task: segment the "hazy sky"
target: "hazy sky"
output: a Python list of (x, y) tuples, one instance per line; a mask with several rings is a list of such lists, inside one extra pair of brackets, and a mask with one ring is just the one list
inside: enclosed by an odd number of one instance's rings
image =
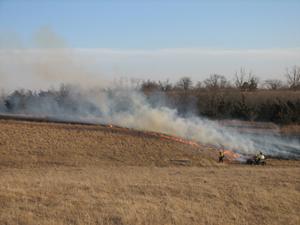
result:
[(11, 88), (22, 87), (32, 89), (47, 89), (51, 83), (56, 85), (62, 82), (77, 82), (86, 85), (106, 84), (111, 79), (123, 77), (132, 77), (164, 81), (169, 78), (173, 83), (183, 76), (190, 76), (194, 82), (202, 81), (211, 74), (224, 75), (229, 81), (242, 66), (247, 72), (251, 71), (262, 80), (274, 78), (284, 80), (285, 69), (300, 65), (300, 0), (239, 0), (202, 0), (150, 1), (126, 0), (122, 1), (70, 0), (55, 1), (45, 0), (0, 0), (0, 87)]

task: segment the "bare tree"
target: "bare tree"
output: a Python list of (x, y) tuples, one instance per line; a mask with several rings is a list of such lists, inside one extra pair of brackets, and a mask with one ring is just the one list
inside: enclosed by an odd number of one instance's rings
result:
[(114, 81), (112, 85), (111, 85), (110, 89), (127, 90), (139, 90), (141, 87), (143, 82), (142, 78), (136, 78), (132, 77), (130, 78), (126, 77), (122, 77), (118, 79), (120, 80), (114, 79)]
[(291, 88), (295, 91), (300, 88), (300, 67), (294, 66), (290, 72), (288, 69), (289, 68), (286, 68), (286, 72), (285, 76), (287, 79), (287, 81), (290, 86), (290, 88)]
[(235, 73), (234, 78), (235, 86), (238, 88), (242, 88), (242, 85), (243, 87), (245, 80), (246, 82), (245, 77), (246, 76), (245, 69), (243, 68), (240, 69), (240, 73), (239, 76), (236, 70)]
[(141, 89), (139, 90), (144, 91), (155, 91), (159, 90), (159, 85), (155, 82), (157, 81), (150, 81), (148, 78), (148, 81), (143, 81), (141, 87)]
[(254, 75), (252, 70), (249, 71), (248, 77), (246, 77), (246, 73), (244, 68), (241, 68), (240, 70), (240, 74), (238, 75), (237, 71), (235, 71), (234, 80), (236, 88), (240, 88), (244, 91), (248, 90), (252, 91), (256, 90), (258, 85), (260, 81), (260, 78)]
[(190, 77), (181, 77), (177, 83), (177, 86), (181, 89), (186, 90), (190, 89), (192, 85), (192, 81)]
[(130, 78), (131, 86), (130, 84), (131, 88), (131, 89), (136, 90), (136, 91), (140, 89), (141, 87), (141, 86), (143, 79), (141, 78), (136, 78), (132, 77)]
[(268, 79), (269, 80), (265, 80), (263, 83), (268, 89), (275, 90), (281, 88), (283, 85), (282, 81), (277, 79)]
[(198, 81), (196, 85), (195, 86), (196, 89), (201, 89), (202, 87), (202, 82)]
[(204, 83), (207, 88), (223, 88), (227, 87), (227, 86), (229, 83), (225, 77), (221, 75), (213, 74), (215, 75), (210, 75), (210, 77), (204, 80)]
[(158, 85), (161, 91), (171, 91), (173, 87), (172, 83), (169, 82), (169, 79), (167, 79), (167, 80), (163, 82), (159, 81), (158, 80)]

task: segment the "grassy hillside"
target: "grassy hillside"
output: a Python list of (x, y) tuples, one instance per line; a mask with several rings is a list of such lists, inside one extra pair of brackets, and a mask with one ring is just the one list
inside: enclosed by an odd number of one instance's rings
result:
[[(183, 163), (190, 166), (197, 166), (214, 164), (217, 156), (217, 151), (209, 151), (198, 147), (159, 137), (154, 136), (137, 131), (127, 130), (120, 128), (104, 126), (83, 125), (50, 123), (44, 123), (17, 121), (0, 120), (1, 128), (0, 132), (1, 140), (0, 150), (5, 155), (0, 165), (18, 168), (43, 167), (50, 166), (54, 164), (68, 166), (88, 166), (92, 165), (103, 166), (175, 166)], [(202, 151), (207, 154), (199, 154)]]
[(218, 152), (139, 132), (114, 127), (20, 121), (14, 120), (0, 120), (0, 224), (259, 224), (300, 224), (300, 218), (300, 161), (268, 159), (268, 166), (251, 166), (243, 164), (217, 164)]

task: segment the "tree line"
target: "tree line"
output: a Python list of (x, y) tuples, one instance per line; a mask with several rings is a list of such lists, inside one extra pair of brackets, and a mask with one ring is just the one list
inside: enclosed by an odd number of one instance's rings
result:
[(250, 70), (247, 75), (245, 68), (241, 68), (239, 71), (235, 71), (234, 77), (232, 81), (228, 80), (225, 76), (216, 74), (212, 74), (202, 82), (199, 81), (194, 84), (190, 77), (182, 77), (174, 84), (170, 83), (168, 79), (164, 82), (160, 81), (143, 80), (141, 83), (141, 91), (169, 91), (188, 90), (195, 89), (230, 88), (237, 88), (243, 91), (254, 91), (258, 89), (267, 89), (272, 90), (287, 89), (296, 91), (300, 89), (300, 67), (295, 66), (291, 69), (286, 68), (286, 72), (283, 76), (286, 78), (286, 82), (276, 79), (268, 79), (263, 81)]
[(91, 115), (101, 117), (101, 109), (87, 97), (92, 93), (103, 93), (113, 100), (116, 90), (129, 89), (133, 89), (141, 93), (146, 97), (147, 101), (155, 107), (159, 103), (171, 108), (177, 109), (178, 115), (183, 117), (187, 117), (191, 115), (196, 115), (200, 117), (216, 120), (235, 119), (249, 121), (254, 121), (273, 122), (277, 124), (300, 124), (300, 98), (299, 94), (300, 86), (300, 68), (295, 66), (285, 74), (287, 81), (285, 85), (280, 81), (273, 79), (266, 80), (262, 82), (267, 89), (257, 88), (261, 80), (250, 71), (247, 75), (244, 68), (234, 74), (233, 84), (223, 76), (215, 74), (211, 75), (202, 82), (198, 82), (194, 85), (190, 77), (181, 77), (177, 83), (173, 84), (167, 80), (163, 82), (159, 81), (144, 80), (132, 78), (122, 78), (114, 83), (111, 87), (92, 89), (87, 93), (81, 89), (80, 85), (62, 84), (57, 91), (53, 86), (46, 91), (33, 92), (29, 90), (20, 89), (16, 90), (11, 94), (6, 96), (2, 93), (3, 106), (0, 107), (0, 111), (5, 111), (10, 113), (47, 114), (51, 110), (52, 115), (59, 115), (67, 112), (70, 115), (90, 116)]

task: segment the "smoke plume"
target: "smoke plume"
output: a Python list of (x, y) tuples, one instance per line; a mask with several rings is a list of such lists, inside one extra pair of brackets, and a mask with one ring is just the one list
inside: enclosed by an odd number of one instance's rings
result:
[[(46, 92), (41, 92), (32, 97), (28, 98), (24, 104), (24, 99), (16, 97), (13, 104), (15, 112), (20, 112), (32, 115), (46, 115), (70, 121), (83, 122), (105, 125), (111, 125), (145, 131), (160, 133), (181, 138), (192, 141), (205, 146), (211, 146), (228, 150), (243, 154), (258, 154), (261, 150), (268, 155), (290, 157), (299, 157), (300, 151), (298, 140), (286, 139), (278, 135), (241, 133), (237, 131), (229, 131), (216, 122), (190, 115), (183, 117), (179, 115), (176, 109), (167, 107), (166, 99), (159, 95), (147, 96), (139, 92), (132, 90), (132, 86), (128, 87), (118, 87), (85, 89), (78, 85), (61, 85), (60, 90), (50, 90)], [(15, 96), (23, 96), (20, 93)], [(160, 99), (165, 99), (161, 103)]]
[(35, 90), (40, 88), (44, 89), (52, 85), (58, 85), (61, 83), (76, 82), (88, 86), (92, 86), (95, 84), (107, 85), (109, 82), (100, 68), (94, 69), (88, 67), (89, 62), (83, 62), (82, 58), (80, 54), (76, 54), (74, 49), (68, 48), (68, 40), (67, 40), (59, 35), (48, 25), (44, 25), (39, 28), (27, 41), (23, 41), (18, 35), (11, 31), (8, 31), (0, 35), (0, 74), (1, 84), (0, 88), (4, 87), (10, 89), (14, 89), (20, 87), (27, 89)]
[[(300, 153), (299, 141), (285, 138), (275, 135), (259, 135), (242, 133), (237, 131), (229, 131), (215, 122), (193, 115), (191, 111), (183, 116), (174, 108), (162, 94), (149, 96), (138, 92), (140, 79), (123, 79), (106, 89), (109, 83), (102, 72), (98, 70), (96, 72), (86, 67), (77, 57), (76, 61), (73, 49), (66, 49), (68, 41), (58, 35), (48, 26), (42, 26), (37, 32), (33, 34), (31, 40), (33, 48), (24, 48), (20, 40), (14, 33), (10, 32), (0, 37), (0, 77), (2, 84), (6, 84), (5, 88), (18, 82), (27, 88), (35, 89), (69, 82), (78, 84), (61, 84), (59, 91), (52, 88), (47, 91), (33, 92), (20, 89), (10, 95), (7, 113), (22, 113), (32, 115), (44, 115), (61, 118), (65, 120), (117, 126), (146, 131), (161, 133), (186, 139), (204, 145), (225, 149), (244, 154), (256, 154), (261, 150), (270, 155), (278, 155), (288, 157), (294, 156), (298, 157)], [(102, 87), (86, 88), (88, 84), (98, 84)], [(119, 73), (119, 66), (113, 67), (113, 73)], [(193, 104), (185, 102), (187, 108)], [(0, 109), (4, 110), (3, 104)], [(84, 89), (79, 83), (85, 86)]]

